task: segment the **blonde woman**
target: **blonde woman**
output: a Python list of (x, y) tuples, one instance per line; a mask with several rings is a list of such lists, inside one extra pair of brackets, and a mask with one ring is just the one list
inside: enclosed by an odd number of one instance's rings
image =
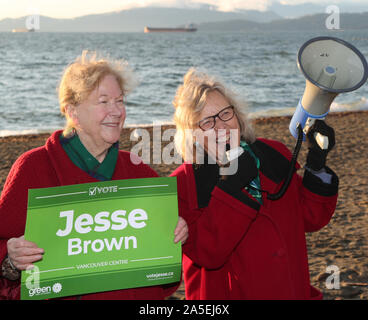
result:
[[(235, 95), (215, 78), (191, 68), (184, 78), (184, 82), (178, 89), (173, 103), (175, 107), (174, 119), (177, 127), (176, 142), (177, 148), (186, 162), (171, 174), (177, 177), (180, 215), (188, 222), (189, 236), (183, 248), (183, 265), (186, 295), (187, 299), (320, 299), (322, 294), (310, 285), (309, 278), (305, 233), (318, 230), (328, 223), (335, 209), (337, 199), (338, 179), (335, 173), (324, 164), (329, 150), (323, 151), (313, 141), (313, 135), (307, 134), (311, 144), (307, 159), (306, 170), (303, 178), (294, 172), (289, 188), (281, 199), (274, 201), (266, 196), (279, 190), (289, 170), (291, 153), (281, 142), (264, 139), (255, 139), (254, 134)], [(333, 146), (334, 136), (333, 130), (322, 122), (312, 130), (322, 129)], [(235, 164), (237, 169), (232, 173), (223, 170)], [(226, 148), (221, 146), (230, 146), (228, 162), (224, 156)], [(204, 157), (197, 157), (197, 153), (204, 153)]]
[[(31, 188), (40, 188), (111, 180), (156, 177), (157, 175), (150, 167), (142, 163), (138, 165), (131, 163), (130, 152), (118, 150), (118, 141), (126, 118), (125, 98), (131, 88), (132, 83), (131, 73), (125, 61), (111, 61), (104, 59), (97, 59), (95, 54), (84, 53), (77, 60), (66, 68), (59, 86), (59, 97), (61, 113), (66, 117), (67, 123), (65, 129), (54, 132), (49, 138), (44, 146), (27, 152), (21, 156), (14, 164), (5, 183), (0, 200), (0, 260), (2, 264), (2, 276), (19, 284), (20, 270), (24, 270), (43, 257), (44, 250), (33, 243), (25, 240), (23, 235), (25, 227), (27, 207), (27, 190)], [(152, 286), (152, 287), (121, 290), (85, 295), (78, 298), (84, 299), (162, 299), (172, 292), (172, 287)], [(175, 242), (185, 241), (187, 234), (186, 222), (180, 217), (175, 233)], [(19, 287), (13, 292), (11, 298), (19, 298)]]

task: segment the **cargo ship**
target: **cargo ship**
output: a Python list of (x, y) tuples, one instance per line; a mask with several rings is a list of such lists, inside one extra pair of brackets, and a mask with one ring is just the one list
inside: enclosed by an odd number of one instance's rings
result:
[(144, 33), (161, 32), (193, 32), (197, 31), (197, 28), (191, 26), (187, 27), (177, 28), (155, 28), (146, 26), (144, 29)]
[(21, 28), (17, 29), (12, 29), (13, 34), (14, 33), (18, 33), (31, 32), (35, 32), (35, 29), (28, 29), (24, 28)]

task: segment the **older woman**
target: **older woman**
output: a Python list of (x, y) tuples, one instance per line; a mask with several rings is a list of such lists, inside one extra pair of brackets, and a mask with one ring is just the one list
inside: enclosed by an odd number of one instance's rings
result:
[[(321, 298), (321, 293), (310, 286), (305, 233), (319, 230), (328, 223), (335, 209), (337, 199), (338, 179), (335, 173), (325, 165), (328, 150), (320, 150), (313, 140), (313, 135), (308, 134), (311, 145), (303, 178), (294, 172), (290, 185), (283, 197), (275, 201), (266, 196), (279, 190), (289, 170), (291, 153), (281, 142), (264, 139), (255, 139), (254, 134), (241, 110), (242, 106), (232, 93), (219, 82), (203, 73), (191, 68), (184, 78), (184, 83), (179, 87), (174, 101), (177, 132), (175, 138), (177, 147), (186, 162), (171, 174), (177, 177), (180, 215), (187, 221), (189, 229), (188, 241), (183, 247), (184, 257), (183, 265), (187, 299), (308, 299)], [(334, 131), (321, 121), (313, 129), (328, 135), (333, 147)], [(224, 159), (225, 146), (221, 152), (220, 144), (230, 146), (230, 163)], [(199, 157), (198, 153), (203, 153), (204, 157)]]
[[(31, 188), (42, 188), (110, 180), (154, 177), (158, 176), (150, 167), (142, 163), (138, 165), (132, 163), (130, 152), (118, 151), (118, 143), (126, 115), (124, 99), (131, 86), (130, 72), (125, 62), (119, 61), (98, 60), (95, 55), (85, 53), (65, 70), (59, 88), (59, 97), (61, 112), (66, 116), (67, 122), (65, 130), (54, 132), (43, 147), (28, 151), (17, 159), (8, 176), (0, 200), (0, 260), (2, 264), (2, 275), (14, 281), (19, 279), (20, 272), (42, 258), (44, 250), (33, 243), (24, 239), (24, 234), (27, 208), (27, 190)], [(171, 293), (173, 289), (161, 286), (122, 290), (92, 294), (79, 297), (85, 299), (162, 299)], [(187, 234), (186, 222), (180, 217), (176, 230), (174, 242), (185, 241)]]

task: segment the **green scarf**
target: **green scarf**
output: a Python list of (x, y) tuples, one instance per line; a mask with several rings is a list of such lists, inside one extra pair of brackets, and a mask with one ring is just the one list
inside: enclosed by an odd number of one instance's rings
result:
[(106, 156), (102, 163), (101, 163), (89, 153), (80, 140), (76, 133), (69, 138), (65, 138), (62, 133), (60, 136), (60, 141), (63, 148), (69, 157), (72, 162), (81, 169), (86, 172), (91, 176), (101, 181), (106, 181), (111, 180), (114, 172), (117, 161), (118, 155), (118, 141), (112, 146), (110, 147)]
[(240, 141), (240, 145), (243, 149), (245, 152), (249, 152), (251, 156), (255, 159), (258, 171), (257, 177), (250, 183), (250, 187), (246, 187), (245, 189), (261, 204), (262, 204), (262, 193), (258, 190), (261, 190), (261, 187), (259, 175), (260, 161), (253, 152), (249, 146), (245, 141)]

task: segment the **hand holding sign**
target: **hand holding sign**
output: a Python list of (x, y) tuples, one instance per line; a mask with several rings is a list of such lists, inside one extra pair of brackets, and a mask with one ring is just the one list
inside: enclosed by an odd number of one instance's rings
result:
[(18, 238), (12, 238), (8, 240), (7, 245), (8, 256), (13, 265), (19, 270), (25, 270), (29, 268), (29, 267), (33, 267), (32, 263), (41, 260), (44, 250), (38, 247), (35, 243), (25, 240), (24, 235)]
[(188, 227), (186, 222), (183, 218), (179, 216), (178, 222), (174, 232), (175, 237), (174, 242), (177, 243), (181, 241), (181, 242), (183, 245), (186, 241), (188, 237)]

